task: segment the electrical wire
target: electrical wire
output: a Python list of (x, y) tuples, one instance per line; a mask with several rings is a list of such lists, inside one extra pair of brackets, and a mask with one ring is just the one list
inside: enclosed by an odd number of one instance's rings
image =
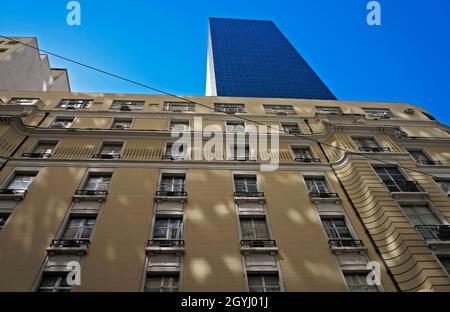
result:
[[(104, 74), (130, 83), (180, 100), (184, 102), (196, 105), (218, 112), (215, 108), (189, 99), (185, 97), (177, 95), (171, 93), (134, 80), (112, 73), (90, 65), (63, 56), (28, 44), (7, 36), (0, 35), (0, 37), (33, 49), (66, 61), (92, 70)], [(353, 151), (316, 140), (307, 136), (293, 133), (287, 133), (284, 129), (274, 128), (268, 125), (250, 119), (240, 115), (235, 115), (232, 113), (224, 111), (218, 111), (223, 113), (242, 120), (267, 127), (267, 128), (272, 129), (284, 134), (290, 135), (339, 150), (349, 154), (358, 155), (368, 159), (384, 163), (385, 165), (396, 166), (405, 170), (422, 174), (429, 176), (435, 179), (440, 178), (429, 173), (395, 164), (389, 162), (363, 153)]]

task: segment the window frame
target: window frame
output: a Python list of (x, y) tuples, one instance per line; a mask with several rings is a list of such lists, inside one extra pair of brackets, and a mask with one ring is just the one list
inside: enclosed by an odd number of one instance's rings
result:
[[(71, 128), (74, 124), (77, 118), (78, 117), (64, 116), (55, 116), (55, 117), (52, 121), (49, 126), (49, 128), (56, 128), (67, 129)], [(66, 127), (56, 127), (54, 126), (58, 119), (62, 119), (68, 121), (66, 120), (73, 119), (70, 121), (70, 125)]]
[[(61, 99), (58, 104), (56, 108), (60, 108), (68, 110), (87, 109), (89, 109), (92, 105), (94, 101), (93, 99)], [(72, 102), (81, 102), (83, 103), (69, 104)], [(70, 106), (73, 106), (73, 108), (67, 106), (70, 104)]]

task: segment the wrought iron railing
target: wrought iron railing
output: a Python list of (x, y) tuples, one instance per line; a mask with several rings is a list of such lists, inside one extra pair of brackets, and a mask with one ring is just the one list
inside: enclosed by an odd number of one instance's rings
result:
[(33, 152), (31, 153), (24, 153), (23, 152), (22, 157), (31, 158), (49, 158), (51, 157), (51, 153), (45, 152), (40, 153), (38, 152)]
[(241, 247), (276, 247), (276, 243), (275, 240), (259, 239), (244, 239), (246, 240), (241, 240), (240, 243)]
[(27, 195), (25, 194), (29, 191), (26, 189), (0, 189), (0, 195)]
[(98, 153), (100, 154), (94, 154), (93, 157), (95, 159), (114, 159), (112, 160), (120, 159), (120, 154), (103, 153)]
[(391, 152), (391, 148), (389, 147), (375, 147), (363, 146), (358, 148), (358, 151), (363, 152)]
[(389, 184), (389, 182), (387, 185), (397, 189), (398, 190), (394, 190), (395, 193), (395, 191), (400, 192), (421, 192), (421, 191), (416, 181), (408, 181), (404, 180), (406, 181), (396, 181)]
[(156, 192), (156, 196), (164, 196), (181, 197), (185, 197), (187, 196), (187, 192), (185, 191), (171, 191), (161, 190)]
[(264, 192), (254, 191), (238, 191), (234, 192), (234, 197), (248, 197), (263, 198), (264, 196)]
[(330, 248), (335, 247), (363, 247), (363, 242), (360, 240), (355, 239), (351, 238), (337, 238), (335, 239), (329, 239), (328, 243), (330, 247)]
[(418, 165), (422, 165), (437, 166), (442, 165), (442, 162), (438, 160), (421, 159), (416, 160), (416, 161)]
[(81, 195), (88, 196), (105, 196), (109, 193), (108, 192), (107, 190), (100, 190), (82, 189), (78, 189), (80, 190), (76, 190), (75, 195), (78, 195), (83, 196)]
[(419, 225), (415, 226), (416, 231), (417, 230), (424, 240), (433, 240), (450, 241), (450, 225)]
[(337, 193), (325, 192), (310, 192), (309, 195), (310, 198), (337, 198), (339, 197)]
[(307, 163), (320, 163), (320, 159), (315, 157), (296, 157), (295, 160), (296, 162)]
[(53, 247), (58, 247), (75, 248), (85, 246), (89, 247), (90, 243), (90, 239), (53, 239), (50, 246)]
[(148, 240), (148, 242), (147, 246), (150, 247), (183, 247), (185, 242), (184, 240), (180, 239), (151, 239), (153, 240)]

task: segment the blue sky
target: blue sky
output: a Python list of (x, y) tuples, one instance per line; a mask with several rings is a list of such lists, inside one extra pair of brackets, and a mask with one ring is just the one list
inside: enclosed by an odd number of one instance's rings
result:
[[(81, 0), (81, 26), (67, 26), (66, 21), (66, 0), (44, 1), (3, 1), (1, 5), (0, 33), (13, 36), (36, 36), (42, 48), (174, 93), (184, 95), (204, 95), (205, 84), (207, 29), (208, 16), (273, 20), (339, 99), (402, 102), (407, 102), (422, 106), (443, 122), (450, 125), (450, 111), (447, 107), (450, 99), (450, 0), (415, 1), (411, 0), (380, 0), (382, 8), (382, 25), (378, 27), (369, 27), (366, 22), (366, 5), (369, 0), (223, 0), (219, 1), (191, 0), (144, 0), (120, 1)], [(103, 75), (51, 57), (53, 67), (68, 67), (72, 89), (76, 91), (131, 93), (150, 93), (146, 89)]]

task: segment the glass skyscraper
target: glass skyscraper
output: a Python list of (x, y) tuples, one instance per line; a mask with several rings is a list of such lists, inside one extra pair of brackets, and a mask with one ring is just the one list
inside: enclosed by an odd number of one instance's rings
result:
[(206, 95), (242, 97), (291, 98), (337, 100), (333, 94), (276, 26), (272, 21), (214, 18), (209, 18), (207, 74)]

